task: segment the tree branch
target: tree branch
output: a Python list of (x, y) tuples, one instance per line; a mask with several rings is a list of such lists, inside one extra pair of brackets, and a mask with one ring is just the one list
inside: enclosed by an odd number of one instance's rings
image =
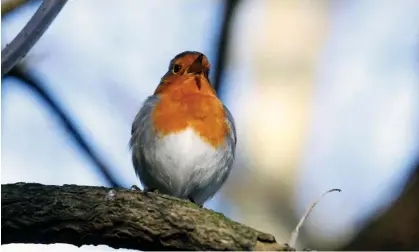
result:
[(4, 48), (1, 53), (2, 57), (1, 63), (2, 77), (6, 74), (24, 57), (43, 34), (47, 29), (58, 14), (64, 6), (67, 0), (44, 0), (36, 12), (26, 25), (13, 40), (13, 41)]
[(115, 248), (146, 250), (292, 250), (289, 246), (277, 243), (272, 235), (266, 234), (230, 220), (223, 215), (204, 208), (200, 208), (192, 203), (165, 195), (120, 189), (72, 185), (56, 186), (36, 184), (17, 183), (1, 185), (2, 214), (1, 219), (2, 231), (1, 244), (18, 243), (40, 243), (44, 244), (59, 243), (66, 243), (78, 246), (103, 244)]

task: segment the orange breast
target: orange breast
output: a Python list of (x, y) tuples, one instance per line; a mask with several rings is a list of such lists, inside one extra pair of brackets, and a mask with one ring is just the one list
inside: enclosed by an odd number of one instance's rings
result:
[(195, 93), (186, 93), (180, 94), (178, 93), (177, 95), (161, 94), (161, 102), (156, 106), (152, 116), (155, 128), (162, 135), (179, 132), (189, 127), (193, 129), (201, 136), (203, 140), (215, 147), (218, 147), (223, 145), (225, 141), (225, 137), (228, 133), (229, 129), (225, 119), (225, 112), (222, 103), (214, 96)]

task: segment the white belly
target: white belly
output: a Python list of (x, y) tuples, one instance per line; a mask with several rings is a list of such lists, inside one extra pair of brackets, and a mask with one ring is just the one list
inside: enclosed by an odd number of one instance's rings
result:
[(202, 140), (199, 136), (193, 129), (189, 128), (181, 132), (173, 134), (171, 134), (159, 139), (154, 143), (154, 147), (147, 155), (148, 164), (146, 168), (150, 179), (155, 181), (150, 181), (148, 186), (146, 180), (142, 182), (148, 187), (155, 185), (160, 190), (171, 195), (183, 198), (194, 198), (195, 202), (199, 203), (212, 196), (221, 186), (224, 182), (230, 167), (227, 166), (227, 156), (232, 154), (230, 150), (224, 148), (216, 149), (208, 143)]
[[(205, 142), (190, 128), (175, 134), (168, 135), (157, 141), (156, 146), (156, 161), (157, 169), (161, 169), (172, 178), (172, 184), (178, 184), (177, 187), (186, 183), (191, 179), (198, 180), (193, 182), (203, 182), (211, 178), (216, 169), (219, 162), (218, 152), (209, 144)], [(200, 174), (192, 179), (193, 174)]]

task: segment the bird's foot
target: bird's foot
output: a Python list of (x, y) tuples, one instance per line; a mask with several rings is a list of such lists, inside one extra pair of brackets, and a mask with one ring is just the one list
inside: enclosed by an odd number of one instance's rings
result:
[(159, 194), (160, 192), (157, 190), (159, 189), (145, 188), (143, 191), (146, 196), (148, 196), (150, 192), (153, 193)]
[(147, 194), (151, 192), (154, 193), (158, 193), (160, 192), (156, 189), (144, 188), (146, 189), (142, 190), (136, 185), (132, 185), (134, 186), (131, 186), (131, 190), (133, 191), (137, 191), (142, 192), (146, 195), (149, 195)]
[(203, 208), (203, 204), (198, 204), (194, 201), (192, 197), (189, 197), (188, 200), (193, 203), (200, 207), (201, 208)]
[(133, 185), (133, 187), (132, 185), (130, 189), (133, 191), (141, 191), (141, 190), (137, 185)]

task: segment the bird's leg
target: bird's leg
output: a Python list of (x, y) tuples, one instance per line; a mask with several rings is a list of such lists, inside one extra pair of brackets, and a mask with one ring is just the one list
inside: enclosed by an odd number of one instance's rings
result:
[(133, 185), (132, 187), (131, 185), (131, 190), (136, 191), (140, 191), (141, 193), (141, 191), (146, 195), (148, 195), (149, 192), (158, 193), (160, 192), (156, 189), (148, 188), (144, 188), (144, 190), (141, 190), (137, 185)]
[(201, 208), (203, 208), (203, 204), (198, 204), (194, 201), (192, 197), (188, 197), (188, 200), (193, 203), (200, 207)]
[(133, 185), (133, 187), (132, 185), (130, 189), (134, 191), (141, 191), (141, 190), (137, 185)]
[(146, 188), (145, 187), (144, 192), (148, 193), (147, 192), (159, 193), (158, 189)]
[(149, 188), (145, 188), (143, 191), (146, 196), (148, 196), (150, 192), (154, 193), (159, 194), (159, 193), (158, 189)]

